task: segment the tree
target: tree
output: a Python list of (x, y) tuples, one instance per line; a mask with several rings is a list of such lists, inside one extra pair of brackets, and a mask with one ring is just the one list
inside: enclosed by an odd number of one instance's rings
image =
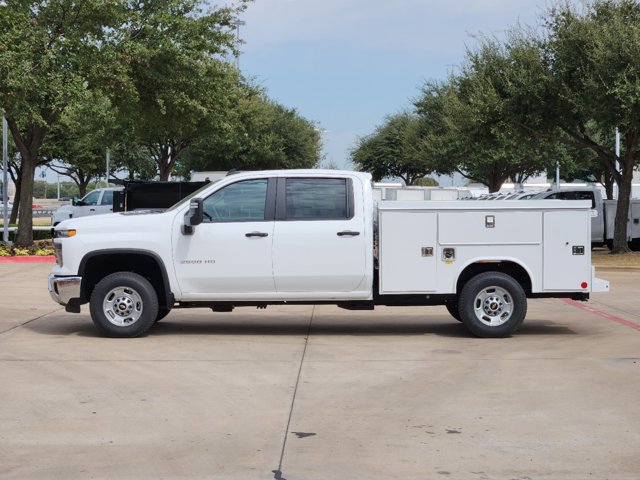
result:
[(247, 170), (270, 169), (310, 168), (321, 161), (321, 135), (315, 124), (301, 116), (296, 110), (287, 108), (270, 99), (260, 90), (244, 84), (239, 90), (235, 106), (232, 110), (227, 122), (219, 126), (185, 153), (184, 165), (187, 170), (228, 170), (232, 169)]
[(43, 2), (20, 0), (7, 0), (0, 9), (0, 97), (0, 104), (6, 116), (13, 140), (21, 156), (20, 171), (19, 222), (16, 244), (25, 246), (32, 242), (32, 216), (31, 208), (34, 176), (41, 146), (51, 125), (55, 124), (72, 99), (94, 82), (97, 64), (108, 71), (111, 63), (105, 57), (111, 54), (110, 30), (119, 16), (114, 9), (115, 2), (103, 2), (98, 0)]
[[(580, 8), (565, 4), (551, 8), (544, 18), (544, 32), (538, 36), (525, 32), (519, 32), (509, 40), (507, 48), (513, 59), (513, 67), (505, 78), (509, 88), (505, 90), (504, 96), (516, 116), (518, 124), (541, 137), (551, 138), (560, 130), (564, 142), (578, 148), (587, 148), (595, 153), (618, 185), (619, 191), (612, 253), (627, 252), (627, 220), (633, 173), (638, 158), (640, 135), (640, 5), (635, 0), (597, 0)], [(624, 155), (617, 157), (612, 144), (602, 132), (613, 132), (617, 126), (621, 131)]]
[[(582, 12), (568, 6), (557, 7), (550, 12), (547, 25), (550, 35), (546, 47), (546, 59), (551, 72), (552, 86), (562, 95), (556, 103), (556, 120), (565, 133), (578, 144), (592, 149), (606, 166), (618, 185), (618, 201), (614, 231), (613, 252), (627, 252), (627, 222), (634, 167), (637, 163), (640, 137), (640, 4), (632, 0), (606, 1), (595, 1)], [(593, 120), (601, 131), (613, 132), (616, 127), (620, 127), (625, 154), (618, 158), (613, 148), (613, 143), (606, 144), (590, 135), (587, 127), (589, 120)]]
[(47, 159), (49, 167), (56, 173), (69, 177), (76, 183), (80, 196), (84, 196), (90, 182), (105, 174), (105, 162), (106, 148), (112, 146), (116, 138), (120, 136), (112, 106), (108, 98), (98, 91), (85, 91), (78, 94), (61, 115), (59, 121), (52, 125), (48, 136), (41, 149), (41, 155)]
[[(415, 104), (420, 117), (436, 116), (430, 122), (429, 130), (437, 133), (442, 156), (449, 164), (450, 169), (459, 171), (463, 176), (486, 185), (490, 192), (498, 191), (507, 179), (523, 180), (554, 165), (566, 152), (556, 141), (537, 137), (529, 131), (520, 127), (514, 122), (510, 104), (504, 97), (503, 91), (508, 88), (505, 74), (512, 69), (512, 57), (495, 41), (485, 38), (477, 51), (469, 50), (459, 75), (450, 77), (448, 85), (427, 84), (423, 89), (423, 95)], [(442, 106), (435, 110), (432, 106), (437, 99)]]
[(371, 135), (359, 139), (356, 146), (351, 153), (351, 159), (358, 170), (371, 173), (374, 181), (380, 181), (386, 177), (397, 177), (402, 179), (406, 185), (412, 185), (417, 180), (422, 178), (435, 170), (432, 158), (427, 157), (422, 149), (424, 139), (420, 137), (421, 127), (418, 117), (407, 111), (387, 117), (383, 125), (377, 127)]
[(197, 140), (218, 127), (225, 119), (232, 106), (232, 95), (237, 91), (238, 73), (232, 66), (222, 60), (223, 56), (234, 50), (236, 39), (230, 27), (233, 20), (244, 7), (244, 1), (236, 8), (223, 8), (206, 13), (201, 12), (198, 1), (188, 1), (162, 0), (160, 9), (156, 2), (145, 2), (139, 18), (130, 28), (129, 41), (135, 53), (131, 62), (131, 74), (137, 98), (135, 103), (120, 105), (125, 116), (133, 118), (136, 137), (146, 147), (157, 164), (160, 179), (167, 181), (181, 153)]
[(107, 2), (95, 0), (43, 2), (32, 0), (6, 0), (0, 8), (0, 107), (6, 116), (12, 136), (21, 157), (19, 228), (16, 240), (17, 245), (29, 245), (32, 241), (31, 201), (35, 169), (41, 147), (51, 127), (59, 121), (62, 114), (75, 98), (87, 91), (103, 91), (112, 99), (119, 99), (119, 107), (135, 105), (140, 85), (131, 79), (163, 50), (179, 52), (199, 58), (223, 53), (234, 47), (234, 39), (231, 21), (244, 7), (245, 1), (239, 0), (239, 7), (220, 9), (204, 14), (199, 0), (157, 0), (153, 2), (141, 2), (134, 0), (118, 0)]

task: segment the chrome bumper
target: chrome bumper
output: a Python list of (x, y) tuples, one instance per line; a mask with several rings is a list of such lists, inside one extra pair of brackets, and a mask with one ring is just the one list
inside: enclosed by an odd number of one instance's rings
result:
[(76, 276), (66, 277), (60, 277), (50, 274), (48, 278), (48, 286), (49, 292), (53, 300), (65, 307), (71, 299), (80, 297), (80, 290), (82, 277)]

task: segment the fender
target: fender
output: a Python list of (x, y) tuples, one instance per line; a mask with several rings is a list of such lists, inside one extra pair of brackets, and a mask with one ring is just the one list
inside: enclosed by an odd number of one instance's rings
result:
[(468, 268), (474, 265), (491, 264), (497, 264), (507, 262), (519, 266), (528, 276), (531, 282), (532, 292), (535, 291), (535, 278), (531, 271), (531, 269), (520, 261), (512, 257), (492, 257), (486, 258), (475, 258), (466, 262), (457, 275), (452, 286), (453, 290), (452, 291), (457, 293), (457, 286), (461, 276), (466, 272)]
[(105, 249), (88, 252), (81, 260), (78, 270), (78, 275), (82, 277), (82, 285), (81, 289), (82, 295), (82, 302), (85, 303), (90, 299), (87, 298), (85, 280), (90, 274), (87, 275), (86, 268), (89, 261), (97, 257), (112, 255), (131, 255), (145, 257), (150, 259), (158, 266), (161, 276), (162, 287), (164, 288), (165, 296), (164, 300), (166, 305), (171, 306), (174, 304), (174, 296), (171, 290), (166, 267), (161, 257), (153, 251), (141, 249), (131, 249), (116, 248), (112, 249)]

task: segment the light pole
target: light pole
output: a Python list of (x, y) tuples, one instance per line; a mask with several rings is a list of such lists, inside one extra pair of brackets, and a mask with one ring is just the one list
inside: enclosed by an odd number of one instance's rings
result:
[[(236, 40), (239, 45), (240, 37), (240, 26), (245, 26), (246, 22), (239, 19), (235, 19), (230, 23), (236, 27)], [(239, 57), (239, 51), (236, 57), (236, 67), (239, 71), (240, 68)]]
[(109, 187), (109, 183), (110, 165), (110, 151), (108, 146), (106, 149), (106, 187)]

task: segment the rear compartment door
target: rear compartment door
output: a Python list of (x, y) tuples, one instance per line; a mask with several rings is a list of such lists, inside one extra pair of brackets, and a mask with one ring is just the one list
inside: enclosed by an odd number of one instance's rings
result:
[(437, 214), (432, 212), (412, 212), (382, 211), (380, 215), (380, 243), (379, 247), (380, 273), (380, 293), (385, 294), (433, 292), (437, 289)]
[(590, 281), (591, 275), (591, 248), (589, 234), (589, 224), (588, 211), (579, 212), (571, 211), (546, 211), (544, 215), (544, 251), (543, 274), (543, 291), (567, 291), (582, 290), (581, 283)]

